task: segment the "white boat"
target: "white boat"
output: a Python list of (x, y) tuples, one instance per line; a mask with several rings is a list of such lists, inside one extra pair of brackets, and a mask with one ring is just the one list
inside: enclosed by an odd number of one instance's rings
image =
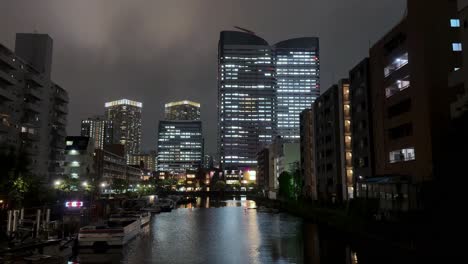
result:
[(121, 221), (121, 222), (137, 220), (140, 224), (140, 226), (143, 226), (149, 223), (151, 219), (151, 213), (143, 211), (138, 212), (134, 211), (125, 211), (115, 214), (111, 214), (109, 221), (116, 222)]
[(91, 225), (80, 228), (78, 236), (78, 243), (80, 247), (92, 247), (96, 248), (101, 247), (119, 247), (127, 244), (130, 240), (134, 238), (139, 234), (141, 229), (141, 225), (139, 220), (130, 220), (128, 221), (109, 221), (104, 225)]

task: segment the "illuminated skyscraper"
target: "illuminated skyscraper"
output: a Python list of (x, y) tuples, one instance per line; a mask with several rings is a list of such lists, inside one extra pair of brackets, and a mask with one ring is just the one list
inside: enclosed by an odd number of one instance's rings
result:
[(113, 143), (113, 126), (112, 121), (106, 119), (102, 116), (96, 116), (81, 121), (81, 136), (93, 138), (95, 149), (103, 149), (104, 145), (111, 144)]
[(184, 100), (185, 101), (172, 102), (165, 104), (165, 119), (168, 120), (200, 120), (200, 104), (192, 101)]
[(276, 78), (275, 73), (273, 54), (272, 49), (266, 41), (250, 32), (228, 31), (223, 31), (220, 35), (218, 57), (218, 107), (219, 111), (218, 138), (218, 145), (221, 163), (224, 169), (232, 169), (256, 167), (257, 152), (265, 145), (271, 142), (275, 127), (274, 116)]
[(174, 174), (184, 173), (188, 170), (195, 170), (199, 168), (203, 165), (204, 142), (202, 132), (202, 124), (200, 120), (200, 104), (198, 103), (185, 100), (185, 101), (167, 103), (165, 106), (166, 120), (159, 122), (158, 138), (157, 149), (158, 147), (157, 165), (158, 171)]
[(129, 154), (136, 154), (140, 153), (141, 135), (141, 123), (142, 103), (126, 99), (123, 99), (105, 103), (106, 113), (106, 118), (113, 122), (113, 143), (117, 144), (121, 144), (125, 146), (125, 151), (127, 159)]
[(159, 122), (158, 137), (158, 146), (157, 167), (159, 172), (168, 172), (172, 174), (177, 174), (184, 173), (188, 170), (195, 170), (202, 166), (203, 160), (203, 145), (202, 126), (201, 121), (180, 121), (168, 120)]
[(276, 133), (286, 142), (300, 143), (300, 114), (303, 110), (311, 107), (311, 105), (320, 94), (319, 79), (319, 38), (311, 37), (306, 38), (299, 38), (282, 41), (274, 45), (277, 84), (276, 95)]

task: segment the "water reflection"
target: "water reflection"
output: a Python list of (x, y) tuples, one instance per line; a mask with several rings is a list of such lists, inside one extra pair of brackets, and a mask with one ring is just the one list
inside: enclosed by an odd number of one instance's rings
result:
[(151, 223), (142, 234), (123, 248), (111, 250), (103, 254), (96, 254), (92, 252), (81, 251), (76, 260), (81, 263), (236, 263), (344, 263), (348, 264), (367, 263), (402, 263), (391, 258), (380, 258), (369, 245), (352, 245), (344, 239), (342, 235), (326, 229), (320, 228), (313, 224), (304, 222), (299, 218), (286, 214), (274, 214), (257, 212), (255, 202), (241, 197), (230, 200), (224, 200), (205, 198), (198, 198), (195, 203), (186, 205), (169, 213), (162, 213), (154, 217)]

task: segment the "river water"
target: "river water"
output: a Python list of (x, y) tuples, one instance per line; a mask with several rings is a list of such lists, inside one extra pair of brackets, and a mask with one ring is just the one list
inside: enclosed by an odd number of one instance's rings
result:
[(81, 251), (74, 261), (80, 263), (189, 263), (344, 263), (349, 264), (360, 263), (401, 263), (409, 259), (372, 243), (354, 245), (334, 232), (318, 228), (315, 224), (305, 222), (301, 219), (284, 213), (277, 214), (257, 212), (255, 202), (239, 198), (239, 200), (211, 201), (207, 198), (203, 199), (199, 198), (196, 204), (184, 206), (169, 213), (162, 213), (154, 216), (149, 226), (145, 228), (143, 233), (123, 248), (109, 250), (105, 253), (98, 253)]

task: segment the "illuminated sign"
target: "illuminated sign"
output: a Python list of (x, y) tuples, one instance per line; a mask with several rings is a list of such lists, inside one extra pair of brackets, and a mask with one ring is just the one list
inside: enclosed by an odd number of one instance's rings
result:
[(83, 206), (83, 202), (81, 201), (66, 201), (65, 203), (65, 207), (70, 208), (81, 208)]

